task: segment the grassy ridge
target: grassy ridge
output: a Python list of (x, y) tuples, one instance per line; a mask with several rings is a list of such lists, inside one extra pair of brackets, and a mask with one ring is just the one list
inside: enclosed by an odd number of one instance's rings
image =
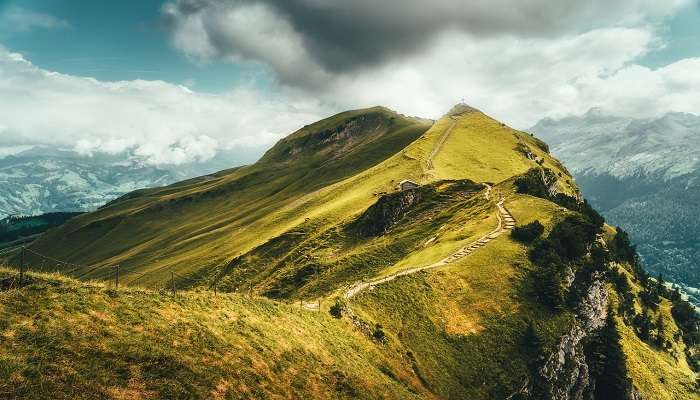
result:
[[(36, 399), (123, 398), (290, 398), (423, 398), (427, 392), (398, 356), (386, 351), (352, 329), (347, 321), (333, 319), (326, 313), (314, 313), (261, 298), (194, 292), (180, 292), (174, 297), (169, 293), (138, 289), (125, 289), (115, 293), (101, 285), (80, 283), (55, 275), (29, 274), (31, 285), (21, 290), (0, 291), (0, 397)], [(0, 268), (0, 279), (16, 274)]]
[[(477, 181), (496, 181), (538, 165), (517, 149), (524, 142), (549, 166), (556, 166), (557, 162), (537, 147), (536, 141), (528, 135), (514, 131), (479, 112), (461, 114), (458, 124), (436, 157), (434, 171), (427, 171), (427, 158), (438, 142), (451, 118), (446, 116), (431, 127), (426, 121), (405, 118), (380, 107), (341, 114), (308, 126), (285, 139), (267, 153), (259, 163), (163, 188), (136, 192), (94, 213), (78, 218), (56, 232), (43, 237), (35, 244), (35, 250), (58, 258), (90, 265), (77, 273), (80, 278), (101, 279), (112, 277), (109, 265), (120, 264), (124, 272), (123, 281), (130, 284), (160, 287), (167, 284), (172, 270), (182, 276), (200, 277), (217, 273), (237, 258), (289, 232), (313, 232), (308, 241), (347, 223), (376, 201), (378, 193), (393, 191), (398, 180), (411, 178), (425, 184), (444, 179), (467, 178)], [(348, 127), (360, 140), (351, 135), (332, 143), (327, 142), (341, 127)], [(229, 287), (261, 283), (267, 275), (250, 277)], [(368, 125), (368, 133), (352, 131), (353, 120)], [(260, 288), (261, 292), (285, 283), (267, 280)], [(489, 165), (472, 163), (479, 153), (487, 157)], [(331, 154), (318, 150), (319, 146), (335, 148)], [(452, 248), (446, 245), (436, 256), (444, 254)], [(31, 265), (40, 265), (39, 259), (29, 259)], [(185, 287), (190, 281), (180, 281), (179, 285)], [(472, 229), (482, 229), (481, 223)]]
[[(243, 253), (301, 223), (311, 208), (305, 205), (309, 195), (381, 162), (406, 146), (429, 127), (429, 122), (401, 117), (384, 109), (370, 109), (359, 112), (344, 113), (303, 129), (317, 131), (331, 125), (341, 126), (359, 115), (367, 118), (377, 126), (368, 142), (339, 139), (342, 156), (308, 154), (305, 158), (286, 161), (262, 159), (258, 164), (167, 188), (142, 191), (126, 197), (98, 211), (72, 221), (62, 229), (37, 241), (34, 249), (57, 258), (97, 267), (120, 263), (127, 270), (150, 273), (134, 283), (144, 285), (157, 284), (167, 280), (170, 268), (181, 273), (224, 265), (237, 254)], [(103, 278), (106, 273), (104, 268), (88, 274), (84, 278)], [(29, 261), (39, 265), (38, 259)]]
[[(514, 193), (514, 177), (541, 165), (555, 172), (558, 191), (574, 195), (577, 189), (563, 166), (546, 153), (546, 145), (527, 134), (513, 130), (475, 110), (459, 106), (434, 124), (401, 116), (380, 108), (347, 112), (305, 127), (278, 143), (259, 163), (156, 189), (135, 192), (44, 237), (33, 249), (97, 267), (120, 263), (127, 288), (115, 294), (100, 283), (81, 283), (54, 275), (30, 274), (31, 285), (23, 290), (0, 290), (0, 393), (29, 398), (150, 398), (505, 398), (522, 388), (536, 355), (522, 337), (533, 320), (546, 350), (552, 351), (561, 336), (572, 328), (573, 310), (551, 309), (537, 301), (527, 247), (504, 235), (449, 266), (401, 277), (347, 300), (355, 318), (331, 319), (329, 306), (354, 282), (434, 263), (494, 229), (498, 223), (495, 203), (502, 198), (520, 226), (538, 219), (547, 233), (570, 212), (545, 199)], [(668, 380), (667, 399), (693, 398), (692, 375), (682, 361), (675, 362), (669, 354), (648, 349), (621, 327), (632, 380), (648, 398), (653, 398), (662, 378)], [(354, 228), (372, 205), (387, 199), (398, 181), (408, 178), (420, 182), (423, 199), (413, 203), (394, 193), (386, 203), (401, 208), (379, 233), (363, 234)], [(254, 293), (254, 297), (191, 290), (174, 296), (167, 291), (142, 289), (135, 286), (166, 287), (172, 269), (180, 275), (175, 286), (204, 289), (217, 276), (221, 292)], [(322, 299), (322, 313), (301, 310), (300, 301)], [(106, 279), (111, 272), (83, 270), (82, 279)], [(481, 182), (494, 184), (489, 199)]]
[[(531, 268), (526, 249), (505, 235), (494, 240), (490, 244), (450, 266), (431, 272), (400, 278), (372, 291), (361, 294), (353, 299), (353, 309), (365, 318), (382, 326), (394, 345), (412, 354), (414, 368), (429, 388), (444, 398), (460, 398), (481, 399), (504, 398), (520, 389), (527, 379), (528, 362), (533, 356), (521, 341), (528, 319), (537, 321), (550, 346), (569, 328), (572, 316), (567, 313), (553, 313), (531, 300), (529, 283), (523, 278)], [(516, 218), (541, 220), (550, 228), (558, 218), (556, 207), (543, 200), (521, 195), (509, 195), (506, 205)]]

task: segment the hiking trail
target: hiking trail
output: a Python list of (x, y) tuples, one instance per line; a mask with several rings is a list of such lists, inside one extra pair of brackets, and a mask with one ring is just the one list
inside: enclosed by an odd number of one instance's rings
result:
[[(451, 264), (473, 253), (515, 226), (515, 220), (511, 213), (503, 206), (504, 198), (501, 198), (496, 205), (498, 212), (497, 216), (498, 220), (498, 225), (494, 230), (477, 240), (461, 248), (454, 253), (443, 259), (435, 263), (425, 266), (412, 268), (400, 271), (388, 276), (368, 282), (362, 282), (355, 285), (344, 293), (344, 298), (349, 299), (362, 292), (387, 282), (394, 280), (399, 277), (414, 274), (418, 272), (433, 269)], [(491, 186), (486, 184), (487, 188), (485, 194), (486, 199), (490, 199), (491, 190)]]

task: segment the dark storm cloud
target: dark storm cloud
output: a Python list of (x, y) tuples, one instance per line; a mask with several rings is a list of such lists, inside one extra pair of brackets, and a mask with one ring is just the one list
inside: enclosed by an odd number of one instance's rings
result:
[(379, 63), (385, 60), (423, 49), (438, 33), (451, 29), (457, 29), (478, 35), (489, 35), (513, 32), (521, 34), (538, 35), (561, 29), (559, 19), (552, 19), (549, 27), (534, 18), (512, 18), (521, 12), (492, 13), (487, 10), (474, 8), (470, 13), (463, 0), (437, 1), (428, 2), (423, 0), (381, 1), (346, 1), (266, 0), (287, 16), (296, 30), (302, 34), (307, 48), (317, 61), (331, 71), (340, 72)]
[(686, 0), (673, 0), (663, 7), (654, 4), (653, 0), (624, 0), (613, 2), (606, 0), (594, 0), (583, 2), (576, 0), (525, 0), (517, 1), (505, 0), (473, 1), (463, 0), (202, 0), (177, 0), (164, 7), (166, 19), (171, 27), (179, 27), (183, 19), (199, 18), (210, 48), (217, 56), (239, 56), (271, 64), (283, 80), (305, 79), (295, 71), (289, 75), (284, 66), (269, 62), (264, 55), (251, 50), (251, 45), (243, 46), (240, 37), (233, 37), (227, 27), (229, 23), (224, 16), (241, 8), (264, 4), (282, 22), (289, 24), (300, 40), (311, 61), (331, 76), (378, 65), (408, 54), (419, 52), (429, 46), (439, 34), (453, 32), (462, 32), (477, 37), (489, 37), (501, 35), (512, 35), (522, 37), (546, 37), (575, 32), (617, 22), (622, 18), (637, 18), (641, 11), (662, 14), (673, 7), (669, 3), (679, 3)]

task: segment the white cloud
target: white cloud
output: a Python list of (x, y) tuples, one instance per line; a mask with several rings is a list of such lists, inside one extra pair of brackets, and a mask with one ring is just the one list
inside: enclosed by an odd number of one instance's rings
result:
[(597, 78), (602, 85), (606, 77), (623, 67), (631, 60), (644, 53), (652, 40), (652, 34), (644, 29), (610, 28), (555, 39), (522, 39), (510, 37), (477, 40), (466, 35), (454, 33), (445, 34), (428, 52), (389, 64), (370, 73), (338, 78), (330, 96), (338, 97), (343, 93), (360, 104), (378, 102), (411, 114), (419, 114), (437, 117), (463, 97), (471, 104), (494, 116), (518, 127), (528, 126), (543, 116), (577, 111), (586, 106), (578, 102), (582, 93), (590, 89), (579, 86), (578, 81)]
[(162, 7), (164, 20), (172, 35), (174, 45), (190, 57), (206, 60), (217, 59), (260, 61), (270, 67), (284, 84), (311, 89), (323, 88), (331, 76), (354, 74), (414, 55), (429, 52), (435, 39), (446, 32), (468, 36), (475, 40), (485, 40), (507, 36), (525, 39), (555, 39), (608, 27), (629, 27), (657, 23), (693, 0), (620, 0), (612, 2), (605, 0), (580, 1), (576, 0), (525, 0), (521, 1), (501, 0), (484, 1), (436, 0), (427, 3), (423, 0), (328, 0), (320, 1), (298, 0), (173, 0)]
[(218, 150), (241, 146), (253, 146), (268, 145), (307, 122), (321, 118), (323, 108), (317, 101), (282, 93), (270, 98), (251, 87), (242, 86), (223, 95), (209, 95), (194, 92), (185, 87), (160, 81), (134, 81), (106, 82), (47, 71), (37, 67), (20, 55), (0, 48), (0, 117), (0, 142), (7, 148), (37, 144), (45, 144), (74, 149), (87, 154), (99, 152), (114, 154), (126, 152), (145, 159), (154, 164), (181, 163), (206, 160), (214, 156)]
[(645, 28), (607, 28), (552, 39), (542, 38), (522, 39), (510, 36), (487, 39), (476, 39), (467, 35), (451, 32), (444, 34), (429, 51), (387, 64), (367, 72), (339, 76), (326, 85), (320, 96), (324, 100), (338, 104), (338, 108), (352, 108), (381, 104), (408, 114), (437, 118), (461, 99), (502, 121), (522, 129), (529, 127), (542, 118), (579, 114), (593, 107), (602, 107), (615, 114), (634, 117), (652, 117), (671, 111), (700, 111), (700, 90), (697, 59), (684, 60), (656, 70), (636, 65), (632, 62), (658, 44), (653, 32)]
[(585, 104), (590, 104), (613, 112), (618, 115), (641, 118), (653, 117), (671, 111), (694, 113), (700, 113), (700, 58), (688, 58), (654, 70), (638, 65), (630, 65), (617, 71), (614, 75), (604, 78), (593, 76), (578, 83), (580, 90), (580, 100)]
[[(664, 16), (685, 0), (661, 4), (640, 0), (630, 0), (616, 6), (614, 15), (628, 15), (626, 24), (539, 35), (522, 35), (514, 33), (478, 35), (453, 25), (433, 35), (429, 46), (356, 69), (329, 71), (309, 47), (309, 39), (277, 8), (257, 2), (245, 1), (242, 6), (205, 12), (184, 13), (170, 4), (163, 9), (176, 23), (172, 32), (173, 43), (191, 58), (254, 62), (279, 78), (279, 85), (264, 89), (243, 85), (219, 96), (194, 92), (186, 87), (159, 81), (106, 82), (42, 70), (20, 55), (0, 48), (0, 155), (35, 143), (76, 149), (83, 153), (129, 153), (155, 164), (192, 162), (211, 159), (218, 150), (238, 146), (268, 146), (280, 137), (331, 112), (382, 104), (404, 113), (437, 118), (462, 98), (496, 118), (519, 128), (527, 128), (542, 118), (579, 114), (595, 106), (623, 116), (649, 117), (670, 111), (700, 111), (700, 60), (689, 58), (655, 70), (634, 64), (638, 57), (661, 45), (654, 24), (649, 23), (649, 15)], [(578, 16), (600, 11), (602, 2), (595, 8), (577, 8)], [(644, 12), (633, 12), (633, 5), (645, 5)], [(440, 6), (448, 7), (453, 0), (437, 0)], [(204, 4), (218, 4), (216, 0), (206, 0)]]
[(44, 29), (61, 29), (71, 27), (70, 23), (63, 19), (47, 14), (37, 12), (16, 6), (12, 6), (6, 8), (0, 15), (0, 24), (4, 29), (12, 31), (23, 32), (30, 31), (37, 28)]
[[(460, 0), (436, 0), (426, 9), (425, 2), (416, 0), (359, 1), (257, 0), (176, 0), (162, 8), (176, 47), (194, 59), (258, 62), (277, 77), (280, 85), (333, 104), (337, 110), (382, 104), (409, 114), (438, 117), (461, 98), (488, 113), (516, 127), (529, 127), (541, 118), (578, 114), (596, 106), (604, 107), (611, 112), (630, 116), (655, 115), (674, 110), (698, 109), (697, 89), (692, 72), (693, 62), (680, 62), (655, 71), (635, 64), (635, 59), (664, 45), (657, 34), (667, 17), (688, 4), (690, 0), (656, 1), (649, 0), (593, 1), (589, 2), (528, 0), (514, 5), (510, 1), (476, 2), (465, 3)], [(347, 66), (337, 66), (339, 60), (348, 60)], [(412, 38), (413, 32), (420, 32), (421, 39)], [(674, 71), (676, 79), (671, 78), (669, 71)]]

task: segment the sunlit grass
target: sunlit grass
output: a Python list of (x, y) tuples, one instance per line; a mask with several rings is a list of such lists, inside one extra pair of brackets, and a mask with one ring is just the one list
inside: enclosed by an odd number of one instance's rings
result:
[[(169, 292), (130, 288), (112, 292), (103, 285), (80, 283), (53, 275), (28, 274), (30, 284), (22, 290), (0, 291), (0, 397), (69, 399), (88, 398), (280, 398), (412, 398), (426, 392), (400, 359), (352, 329), (347, 321), (333, 319), (326, 313), (302, 311), (297, 307), (274, 302), (263, 298), (234, 295), (214, 295), (209, 292), (179, 292), (174, 298)], [(0, 270), (0, 278), (13, 275), (14, 271)]]

